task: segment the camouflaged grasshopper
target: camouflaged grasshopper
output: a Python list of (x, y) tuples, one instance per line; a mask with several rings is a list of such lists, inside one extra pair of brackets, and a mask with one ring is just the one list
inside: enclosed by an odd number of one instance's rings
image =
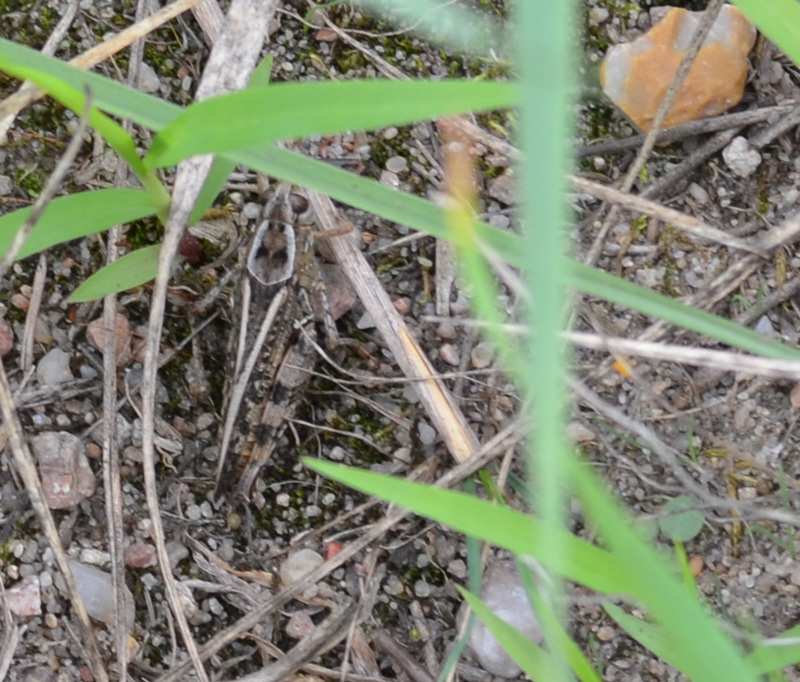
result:
[(228, 354), (233, 361), (226, 382), (224, 417), (220, 432), (221, 448), (214, 495), (214, 499), (231, 498), (234, 492), (248, 498), (259, 471), (267, 462), (294, 411), (296, 396), (306, 381), (316, 359), (315, 343), (316, 337), (312, 299), (322, 288), (314, 253), (311, 210), (307, 199), (293, 191), (289, 184), (281, 184), (265, 207), (262, 221), (257, 228), (247, 249), (239, 285), (234, 296), (233, 314), (236, 322)]

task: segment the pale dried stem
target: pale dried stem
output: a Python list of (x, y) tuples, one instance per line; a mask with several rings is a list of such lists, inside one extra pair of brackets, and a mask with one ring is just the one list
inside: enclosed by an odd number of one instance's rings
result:
[[(465, 462), (478, 448), (478, 440), (467, 421), (444, 384), (435, 379), (435, 371), (388, 297), (380, 282), (359, 248), (354, 232), (330, 239), (330, 245), (385, 342), (406, 377), (417, 380), (415, 387), (423, 405), (456, 462)], [(330, 198), (309, 191), (309, 197), (321, 228), (325, 231), (339, 228), (340, 221)]]
[[(174, 185), (173, 198), (160, 255), (157, 275), (152, 294), (141, 395), (143, 404), (143, 465), (146, 495), (153, 537), (168, 599), (196, 673), (202, 682), (206, 682), (208, 678), (181, 606), (165, 545), (165, 539), (160, 513), (155, 466), (155, 399), (160, 340), (163, 326), (167, 287), (183, 231), (210, 169), (212, 160), (211, 156), (200, 156), (181, 163), (178, 168)], [(224, 28), (212, 50), (196, 96), (200, 100), (225, 92), (244, 88), (255, 66), (266, 36), (269, 19), (276, 10), (277, 0), (233, 0)]]

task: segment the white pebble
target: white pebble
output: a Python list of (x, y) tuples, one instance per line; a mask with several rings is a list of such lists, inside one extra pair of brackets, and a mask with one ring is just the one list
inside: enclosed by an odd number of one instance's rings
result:
[(741, 136), (736, 136), (722, 152), (723, 159), (725, 163), (732, 172), (738, 176), (744, 178), (752, 174), (757, 169), (761, 162), (761, 156), (750, 144), (747, 139)]

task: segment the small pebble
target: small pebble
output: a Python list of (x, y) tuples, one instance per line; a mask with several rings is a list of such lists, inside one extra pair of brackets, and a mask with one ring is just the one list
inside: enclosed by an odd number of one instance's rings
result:
[(0, 357), (5, 355), (13, 348), (14, 340), (14, 336), (13, 331), (9, 323), (2, 317), (0, 317)]
[(41, 606), (41, 594), (38, 576), (29, 576), (24, 578), (18, 583), (5, 590), (5, 599), (9, 609), (15, 615), (22, 618), (41, 615), (42, 611)]
[(437, 334), (440, 339), (445, 340), (454, 340), (457, 336), (457, 331), (455, 326), (452, 322), (448, 321), (443, 321), (437, 329)]
[(761, 162), (762, 158), (758, 151), (752, 148), (747, 139), (741, 136), (737, 136), (724, 148), (722, 153), (723, 159), (730, 170), (736, 175), (740, 177), (745, 178), (752, 174), (757, 169)]
[(315, 626), (309, 614), (305, 612), (297, 612), (292, 615), (286, 625), (286, 634), (293, 638), (298, 640), (306, 637), (314, 632)]
[(485, 341), (479, 343), (472, 349), (471, 358), (472, 366), (476, 369), (483, 369), (489, 366), (492, 362), (494, 358), (494, 346), (490, 343)]
[(416, 597), (421, 598), (427, 598), (431, 593), (431, 587), (426, 581), (422, 580), (417, 580), (414, 585), (414, 592)]
[(17, 293), (11, 296), (11, 304), (16, 308), (23, 311), (27, 310), (30, 304), (30, 301), (28, 297), (20, 293)]
[(290, 555), (283, 563), (280, 568), (280, 578), (283, 586), (288, 586), (296, 582), (317, 568), (324, 563), (323, 557), (315, 551), (307, 548), (303, 548)]
[[(490, 609), (501, 619), (511, 625), (537, 644), (542, 641), (542, 632), (535, 615), (532, 610), (520, 577), (513, 561), (498, 561), (488, 568), (483, 579), (481, 589), (481, 598), (486, 606)], [(470, 636), (470, 646), (484, 669), (492, 674), (508, 678), (516, 677), (522, 671), (483, 623), (477, 620)]]
[(395, 138), (399, 134), (399, 130), (395, 127), (389, 127), (383, 131), (382, 136), (384, 140), (390, 140)]
[(604, 625), (599, 628), (596, 635), (598, 640), (602, 642), (608, 642), (612, 641), (615, 637), (616, 633), (614, 629), (610, 626)]
[(145, 62), (141, 62), (139, 66), (139, 89), (146, 93), (156, 93), (160, 88), (160, 81), (156, 73), (152, 67)]
[[(89, 616), (110, 625), (114, 624), (114, 602), (111, 575), (94, 567), (85, 565), (70, 558), (69, 563), (79, 593)], [(125, 615), (125, 619), (128, 629), (132, 628), (135, 618), (133, 597), (126, 585), (122, 587), (126, 592), (128, 609)]]
[(460, 354), (458, 348), (452, 344), (443, 344), (439, 350), (439, 354), (442, 360), (448, 364), (457, 367), (460, 363)]
[(437, 431), (427, 423), (422, 421), (418, 425), (418, 431), (421, 444), (426, 446), (431, 445), (436, 441), (437, 435)]
[(37, 378), (41, 385), (55, 386), (68, 381), (72, 381), (74, 377), (70, 369), (69, 364), (70, 358), (69, 354), (57, 347), (54, 347), (46, 354), (41, 358), (37, 366)]
[(696, 183), (691, 183), (688, 188), (688, 192), (698, 205), (704, 205), (708, 203), (710, 199), (708, 192), (703, 187)]
[(387, 159), (385, 165), (386, 169), (391, 172), (397, 174), (401, 174), (406, 170), (408, 166), (408, 162), (404, 157), (400, 156), (394, 156)]

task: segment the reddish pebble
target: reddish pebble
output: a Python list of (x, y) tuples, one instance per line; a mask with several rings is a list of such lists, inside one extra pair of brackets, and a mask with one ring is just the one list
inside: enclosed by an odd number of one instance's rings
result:
[(400, 297), (392, 301), (393, 305), (398, 313), (403, 316), (408, 315), (412, 307), (412, 303), (410, 299), (406, 297)]
[(16, 308), (24, 311), (28, 309), (30, 301), (27, 297), (19, 293), (12, 295), (11, 300), (11, 304)]
[(329, 542), (326, 547), (326, 559), (329, 560), (335, 556), (343, 550), (343, 546), (337, 542)]
[(99, 460), (102, 456), (102, 450), (100, 446), (95, 443), (88, 443), (86, 447), (86, 453), (89, 458), (93, 460)]
[(689, 561), (689, 568), (691, 573), (694, 577), (698, 577), (702, 572), (704, 568), (704, 560), (698, 555), (693, 555)]
[(87, 666), (81, 666), (79, 670), (80, 677), (82, 682), (94, 682), (94, 677), (89, 667)]
[[(649, 131), (657, 109), (679, 66), (692, 36), (704, 14), (700, 12), (690, 12), (681, 8), (671, 8), (651, 30), (632, 42), (615, 46), (609, 49), (600, 71), (600, 79), (604, 91), (626, 115), (644, 131)], [(741, 100), (748, 73), (748, 54), (756, 41), (756, 29), (736, 7), (724, 6), (717, 17), (666, 118), (665, 127), (721, 114)]]
[(155, 547), (147, 543), (139, 542), (134, 542), (124, 550), (124, 561), (126, 566), (133, 568), (145, 568), (157, 565), (157, 560)]
[(320, 42), (335, 42), (338, 37), (336, 33), (333, 29), (323, 28), (318, 31), (315, 35), (315, 39)]
[(182, 436), (190, 438), (196, 435), (197, 429), (194, 424), (183, 419), (180, 417), (174, 416), (172, 425)]
[[(118, 313), (115, 317), (115, 329), (116, 333), (115, 344), (116, 365), (123, 366), (129, 363), (132, 358), (131, 344), (132, 332), (128, 319), (123, 315)], [(105, 336), (105, 330), (103, 318), (101, 317), (92, 321), (87, 327), (86, 333), (88, 341), (96, 348), (102, 352), (104, 348)]]
[(795, 384), (790, 394), (790, 403), (792, 408), (796, 410), (800, 409), (800, 383)]

